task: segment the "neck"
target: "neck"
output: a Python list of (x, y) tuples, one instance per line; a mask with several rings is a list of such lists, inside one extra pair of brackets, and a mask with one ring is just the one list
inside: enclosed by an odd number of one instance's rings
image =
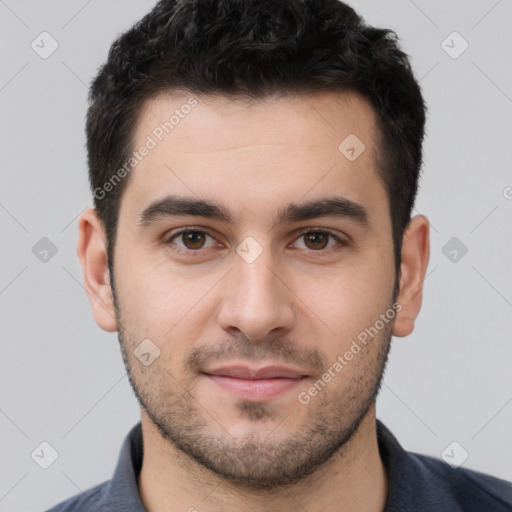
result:
[(226, 512), (275, 512), (292, 508), (316, 512), (331, 510), (350, 512), (362, 511), (381, 512), (385, 509), (388, 483), (385, 468), (379, 454), (376, 431), (375, 405), (373, 405), (350, 441), (321, 468), (308, 478), (295, 485), (271, 491), (248, 490), (228, 482), (202, 466), (162, 438), (155, 426), (141, 409), (141, 419), (144, 447), (143, 465), (138, 479), (138, 486), (142, 501), (148, 512), (202, 511), (211, 512), (222, 510)]

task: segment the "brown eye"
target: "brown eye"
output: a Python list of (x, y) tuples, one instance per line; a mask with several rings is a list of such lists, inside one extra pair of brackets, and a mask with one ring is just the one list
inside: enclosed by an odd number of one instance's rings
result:
[(182, 234), (181, 233), (182, 241), (187, 248), (192, 250), (197, 249), (201, 249), (205, 242), (205, 234), (201, 232), (197, 231), (190, 231)]
[(341, 247), (346, 245), (341, 238), (330, 232), (319, 230), (310, 230), (302, 233), (294, 244), (300, 243), (295, 247), (315, 252), (319, 252), (330, 249), (337, 245)]
[(210, 248), (215, 245), (215, 241), (212, 236), (201, 230), (186, 229), (178, 232), (173, 235), (166, 240), (164, 244), (172, 246), (172, 248), (179, 253), (187, 253), (199, 252), (204, 249)]
[(308, 248), (315, 249), (324, 249), (327, 245), (329, 237), (329, 234), (321, 232), (311, 232), (305, 235), (304, 234), (304, 239)]

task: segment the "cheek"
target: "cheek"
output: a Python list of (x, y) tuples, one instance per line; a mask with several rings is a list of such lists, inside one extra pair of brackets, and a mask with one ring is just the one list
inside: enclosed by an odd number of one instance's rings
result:
[(197, 338), (211, 316), (212, 304), (211, 305), (212, 291), (219, 279), (218, 272), (208, 272), (201, 275), (193, 274), (190, 267), (187, 272), (183, 272), (164, 258), (141, 258), (137, 262), (135, 258), (131, 258), (130, 266), (124, 266), (124, 272), (120, 272), (118, 291), (120, 305), (123, 316), (123, 322), (131, 333), (142, 339), (146, 337), (154, 341), (162, 350), (162, 356), (178, 356), (187, 349), (188, 342)]
[(345, 268), (339, 267), (323, 277), (316, 276), (310, 279), (297, 281), (297, 294), (303, 299), (306, 306), (303, 310), (303, 316), (310, 318), (312, 314), (325, 334), (325, 347), (326, 353), (334, 353), (345, 348), (361, 332), (366, 328), (374, 324), (381, 314), (385, 313), (390, 306), (394, 281), (393, 268), (391, 262), (388, 269), (379, 261), (368, 260), (368, 264), (358, 266), (352, 265)]
[(165, 279), (165, 270), (162, 266), (149, 263), (142, 257), (138, 257), (136, 252), (132, 251), (129, 258), (121, 256), (116, 257), (116, 290), (123, 320), (129, 330), (138, 336), (157, 337), (161, 335), (165, 325), (170, 326), (173, 319), (179, 312), (181, 303), (180, 294), (180, 287), (172, 286), (172, 279)]

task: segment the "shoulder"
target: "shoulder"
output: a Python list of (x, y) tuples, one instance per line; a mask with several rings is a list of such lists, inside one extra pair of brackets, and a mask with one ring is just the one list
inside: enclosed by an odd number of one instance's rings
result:
[(430, 484), (435, 484), (437, 497), (440, 503), (455, 503), (460, 506), (460, 510), (470, 512), (474, 511), (499, 512), (512, 512), (512, 483), (485, 473), (466, 468), (453, 468), (443, 461), (434, 457), (410, 452), (410, 456), (420, 465), (424, 468)]
[(388, 499), (386, 512), (399, 512), (413, 510), (417, 512), (512, 512), (512, 483), (472, 469), (460, 467), (454, 468), (444, 461), (433, 456), (407, 451), (400, 444), (397, 439), (381, 421), (377, 420), (377, 435), (380, 454), (388, 473)]
[(129, 432), (123, 441), (115, 470), (111, 479), (92, 487), (85, 492), (81, 492), (50, 508), (47, 512), (120, 512), (141, 511), (145, 510), (139, 496), (137, 482), (137, 477), (141, 469), (143, 453), (143, 447), (140, 421)]
[(106, 489), (110, 481), (107, 481), (84, 492), (82, 492), (73, 496), (47, 510), (46, 512), (85, 512), (102, 510), (101, 506), (104, 500)]

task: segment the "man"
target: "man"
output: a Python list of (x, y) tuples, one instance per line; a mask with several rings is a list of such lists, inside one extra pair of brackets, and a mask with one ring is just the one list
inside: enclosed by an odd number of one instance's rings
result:
[(376, 419), (375, 406), (392, 338), (410, 335), (421, 306), (423, 281), (429, 260), (429, 223), (423, 215), (411, 217), (422, 160), (425, 107), (419, 86), (393, 32), (370, 27), (348, 6), (335, 0), (161, 0), (147, 16), (117, 40), (91, 88), (87, 132), (90, 179), (96, 206), (80, 216), (78, 252), (95, 320), (105, 331), (117, 331), (128, 376), (141, 407), (141, 421), (127, 436), (112, 480), (57, 505), (52, 511), (329, 511), (512, 511), (512, 483), (464, 468), (453, 469), (441, 460), (406, 452), (387, 428)]

